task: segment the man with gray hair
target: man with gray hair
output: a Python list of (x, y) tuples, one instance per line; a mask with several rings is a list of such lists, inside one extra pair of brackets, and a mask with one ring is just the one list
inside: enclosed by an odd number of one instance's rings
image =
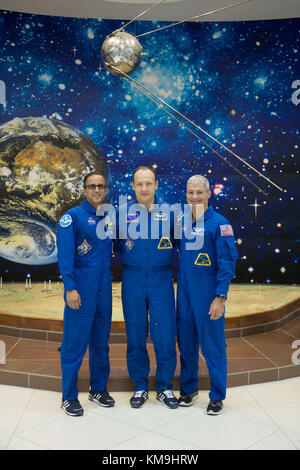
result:
[(210, 189), (209, 182), (207, 178), (201, 175), (193, 175), (193, 176), (189, 178), (187, 182), (187, 186), (190, 184), (201, 184), (206, 187), (204, 188), (207, 190), (209, 190)]
[[(211, 193), (208, 180), (202, 175), (193, 175), (187, 182), (186, 196), (187, 202), (190, 207), (190, 214), (185, 214), (182, 223), (183, 231), (180, 243), (180, 259), (177, 289), (177, 328), (181, 365), (179, 406), (191, 406), (198, 393), (199, 346), (200, 346), (208, 368), (211, 386), (209, 395), (210, 401), (207, 408), (207, 414), (216, 415), (222, 413), (223, 401), (226, 395), (227, 365), (225, 334), (225, 304), (231, 280), (234, 276), (236, 259), (238, 255), (235, 245), (233, 230), (228, 220), (216, 212), (209, 204)], [(191, 224), (187, 222), (188, 215), (192, 220)], [(191, 243), (193, 240), (198, 243)]]

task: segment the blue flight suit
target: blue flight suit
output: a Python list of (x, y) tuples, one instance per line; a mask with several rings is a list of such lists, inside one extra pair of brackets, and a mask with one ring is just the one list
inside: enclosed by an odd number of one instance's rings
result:
[[(232, 227), (226, 219), (209, 206), (204, 215), (204, 223), (203, 228), (195, 228), (195, 221), (188, 228), (186, 221), (182, 220), (183, 234), (180, 243), (180, 257), (177, 290), (177, 332), (181, 363), (180, 388), (181, 393), (192, 393), (198, 390), (199, 344), (208, 367), (211, 388), (209, 395), (210, 399), (219, 401), (224, 399), (226, 395), (227, 371), (227, 362), (225, 336), (225, 320), (224, 315), (216, 320), (211, 320), (208, 314), (212, 302), (216, 296), (222, 294), (227, 295), (231, 280), (234, 276), (237, 253)], [(203, 244), (202, 248), (186, 250), (187, 243), (195, 241), (196, 237), (200, 237)]]
[(110, 268), (112, 252), (112, 243), (111, 238), (99, 239), (97, 235), (97, 224), (105, 218), (96, 215), (96, 209), (85, 199), (81, 205), (71, 209), (60, 219), (57, 233), (58, 263), (65, 289), (65, 302), (66, 300), (66, 291), (76, 289), (81, 297), (81, 305), (78, 310), (70, 308), (66, 303), (64, 311), (63, 331), (63, 340), (61, 348), (61, 360), (63, 399), (74, 400), (78, 395), (77, 382), (79, 370), (88, 345), (89, 349), (90, 383), (92, 391), (105, 391), (110, 370), (108, 341), (110, 332), (112, 313), (112, 289)]
[[(172, 382), (176, 366), (176, 323), (174, 290), (172, 278), (173, 242), (174, 215), (163, 211), (159, 212), (154, 209), (148, 212), (145, 207), (145, 220), (141, 213), (133, 208), (137, 201), (133, 200), (127, 207), (126, 211), (118, 210), (116, 234), (119, 238), (120, 225), (122, 235), (125, 239), (118, 238), (116, 242), (116, 251), (120, 252), (123, 265), (122, 282), (122, 301), (127, 337), (127, 363), (129, 375), (135, 384), (134, 391), (149, 390), (148, 379), (150, 368), (150, 363), (146, 345), (149, 325), (148, 316), (149, 311), (150, 329), (150, 335), (155, 349), (157, 367), (156, 372), (156, 388), (158, 393), (168, 389), (172, 389)], [(148, 226), (148, 237), (144, 234), (135, 240), (131, 235), (131, 231), (141, 231)], [(169, 217), (171, 229), (169, 234), (164, 227), (164, 222), (169, 223)], [(156, 239), (151, 239), (151, 232), (156, 227)], [(162, 204), (162, 201), (155, 200), (155, 204)]]

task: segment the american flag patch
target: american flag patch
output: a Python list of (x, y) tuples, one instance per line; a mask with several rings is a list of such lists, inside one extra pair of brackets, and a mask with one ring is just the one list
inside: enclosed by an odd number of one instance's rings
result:
[(220, 228), (221, 232), (221, 236), (233, 236), (233, 230), (231, 225), (221, 225)]

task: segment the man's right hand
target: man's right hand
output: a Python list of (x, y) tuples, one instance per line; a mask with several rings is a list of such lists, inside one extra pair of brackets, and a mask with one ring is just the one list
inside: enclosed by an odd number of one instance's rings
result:
[(67, 304), (70, 308), (75, 309), (79, 309), (81, 305), (81, 299), (79, 294), (77, 290), (73, 289), (75, 290), (68, 290), (66, 293), (66, 298)]

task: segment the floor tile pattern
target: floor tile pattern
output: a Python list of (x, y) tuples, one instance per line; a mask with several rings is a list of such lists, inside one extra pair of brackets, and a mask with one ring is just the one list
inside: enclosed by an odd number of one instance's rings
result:
[(79, 397), (85, 411), (82, 417), (69, 417), (60, 408), (60, 393), (51, 391), (5, 385), (0, 385), (0, 450), (110, 450), (111, 452), (121, 450), (186, 450), (198, 452), (202, 450), (300, 450), (300, 377), (279, 381), (229, 388), (222, 415), (212, 417), (205, 414), (208, 398), (207, 391), (200, 391), (198, 399), (192, 407), (169, 410), (156, 400), (154, 391), (149, 393), (150, 397), (145, 406), (139, 410), (132, 409), (129, 404), (130, 392), (113, 392), (117, 404), (112, 408), (103, 408), (88, 400), (87, 392), (81, 393)]

